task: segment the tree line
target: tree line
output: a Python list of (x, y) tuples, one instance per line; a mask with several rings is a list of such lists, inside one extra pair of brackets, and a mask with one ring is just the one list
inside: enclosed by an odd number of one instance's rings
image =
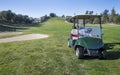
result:
[(117, 11), (113, 8), (112, 9), (110, 13), (109, 14), (109, 10), (105, 9), (101, 15), (102, 15), (102, 23), (111, 23), (120, 24), (120, 14), (115, 12)]
[[(113, 8), (112, 9), (110, 12), (108, 9), (106, 9), (100, 14), (101, 16), (101, 22), (104, 24), (109, 23), (116, 24), (120, 24), (120, 14), (115, 12), (117, 11)], [(98, 24), (99, 23), (99, 19), (98, 18), (94, 18), (94, 20), (92, 17), (91, 19), (86, 21), (87, 23)], [(73, 16), (66, 16), (66, 20), (69, 22), (73, 22), (73, 19), (70, 18)], [(87, 15), (93, 15), (94, 13), (94, 11), (88, 11), (88, 10), (84, 13)], [(96, 15), (97, 15), (97, 14), (96, 13)]]
[(0, 11), (0, 24), (28, 24), (33, 23), (34, 19), (33, 18), (28, 16), (28, 15), (17, 14), (11, 11), (12, 10), (9, 10), (5, 11)]
[(39, 20), (41, 23), (49, 19), (50, 18), (55, 17), (59, 17), (54, 13), (50, 13), (49, 16), (46, 15), (39, 18)]
[(0, 24), (5, 24), (9, 25), (16, 24), (28, 24), (39, 23), (43, 22), (47, 20), (51, 17), (55, 17), (58, 16), (54, 13), (50, 13), (49, 16), (46, 15), (39, 18), (36, 18), (30, 17), (27, 15), (17, 14), (11, 11), (12, 10), (9, 10), (5, 11), (0, 11)]

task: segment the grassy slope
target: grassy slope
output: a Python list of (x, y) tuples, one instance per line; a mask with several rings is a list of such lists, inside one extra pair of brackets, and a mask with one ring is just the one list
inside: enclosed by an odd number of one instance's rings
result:
[(91, 59), (90, 60), (88, 56), (86, 59), (82, 59), (80, 60), (75, 57), (75, 54), (73, 50), (67, 47), (67, 38), (68, 38), (71, 27), (72, 26), (68, 23), (65, 23), (64, 20), (56, 18), (53, 18), (49, 20), (41, 25), (37, 27), (33, 27), (28, 30), (22, 31), (25, 33), (23, 34), (32, 33), (40, 33), (49, 34), (50, 36), (49, 38), (37, 40), (26, 41), (20, 42), (6, 43), (0, 44), (0, 75), (65, 75), (69, 74), (74, 75), (114, 75), (120, 75), (120, 43), (119, 39), (120, 41), (119, 34), (120, 36), (119, 30), (120, 32), (120, 26), (104, 25), (103, 30), (104, 28), (104, 40), (106, 44), (105, 45), (109, 52), (108, 55), (107, 60)]

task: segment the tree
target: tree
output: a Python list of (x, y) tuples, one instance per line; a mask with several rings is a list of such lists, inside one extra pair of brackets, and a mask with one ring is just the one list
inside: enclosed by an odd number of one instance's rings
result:
[(110, 22), (113, 23), (115, 22), (116, 14), (116, 12), (114, 8), (112, 8), (110, 18)]
[(8, 23), (12, 23), (12, 20), (14, 15), (11, 10), (7, 10), (9, 11), (6, 11), (6, 18), (8, 22)]
[[(92, 24), (94, 20), (94, 18), (90, 18), (89, 22)], [(93, 15), (93, 11), (89, 11), (89, 15)]]
[(66, 21), (72, 23), (73, 23), (73, 21), (72, 16), (66, 16)]
[(1, 23), (6, 23), (7, 21), (7, 12), (5, 11), (1, 11), (0, 15), (1, 21)]
[(65, 19), (65, 15), (62, 15), (62, 18)]
[[(95, 18), (91, 18), (88, 20), (86, 20), (86, 23), (93, 23), (94, 19)], [(93, 15), (93, 11), (89, 11), (87, 10), (85, 14), (88, 15)]]
[(11, 14), (13, 14), (11, 19), (11, 23), (14, 24), (16, 23), (16, 16), (18, 16), (14, 13)]
[(88, 9), (85, 13), (87, 15), (89, 13)]
[(93, 11), (89, 11), (89, 15), (93, 15)]
[(13, 18), (15, 14), (10, 10), (6, 11), (1, 11), (0, 15), (0, 19), (1, 21), (0, 22), (3, 23), (7, 23), (5, 24), (10, 23), (8, 24), (12, 23), (13, 23)]
[(119, 24), (120, 24), (120, 15), (119, 14), (115, 17), (114, 18), (114, 23)]
[(25, 15), (19, 14), (18, 15), (12, 12), (11, 10), (6, 10), (8, 11), (1, 11), (0, 14), (0, 23), (3, 24), (26, 24), (34, 22), (32, 21), (34, 20), (31, 20), (29, 16)]
[(56, 14), (54, 13), (50, 13), (50, 17), (56, 17)]
[(102, 23), (108, 23), (109, 21), (109, 15), (108, 14), (109, 10), (105, 9), (102, 14)]
[(95, 18), (93, 22), (94, 24), (98, 24), (99, 22), (99, 18)]
[(49, 16), (45, 15), (45, 16), (40, 17), (40, 22), (43, 22), (49, 19)]

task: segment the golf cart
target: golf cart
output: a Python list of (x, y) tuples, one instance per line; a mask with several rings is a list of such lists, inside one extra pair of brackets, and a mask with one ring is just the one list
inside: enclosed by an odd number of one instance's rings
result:
[[(75, 51), (75, 53), (77, 57), (77, 58), (81, 59), (79, 58), (84, 58), (85, 55), (94, 56), (96, 56), (100, 58), (106, 58), (106, 50), (103, 48), (104, 44), (102, 38), (103, 33), (102, 32), (101, 17), (100, 15), (77, 15), (73, 17), (72, 16), (73, 21), (74, 25), (73, 23), (72, 29), (70, 35), (70, 37), (68, 39), (68, 45), (69, 47), (74, 49)], [(97, 18), (100, 24), (101, 25), (91, 24), (90, 24), (89, 20), (94, 19)], [(88, 23), (87, 24), (87, 25), (84, 24)], [(80, 25), (81, 22), (81, 27)]]

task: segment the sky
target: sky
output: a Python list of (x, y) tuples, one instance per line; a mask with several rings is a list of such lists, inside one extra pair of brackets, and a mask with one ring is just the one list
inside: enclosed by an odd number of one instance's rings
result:
[(47, 14), (48, 16), (50, 12), (51, 13), (55, 13), (59, 16), (62, 16), (64, 14), (66, 16), (73, 16), (75, 12), (76, 15), (82, 14), (85, 14), (86, 10), (93, 11), (94, 11), (94, 14), (98, 13), (97, 14), (103, 13), (102, 12), (106, 9), (107, 9), (111, 11), (112, 8), (114, 7), (117, 13), (120, 13), (120, 0), (0, 0), (0, 11), (7, 10), (11, 10), (16, 13), (18, 14), (29, 15), (30, 17), (34, 17), (38, 18)]

